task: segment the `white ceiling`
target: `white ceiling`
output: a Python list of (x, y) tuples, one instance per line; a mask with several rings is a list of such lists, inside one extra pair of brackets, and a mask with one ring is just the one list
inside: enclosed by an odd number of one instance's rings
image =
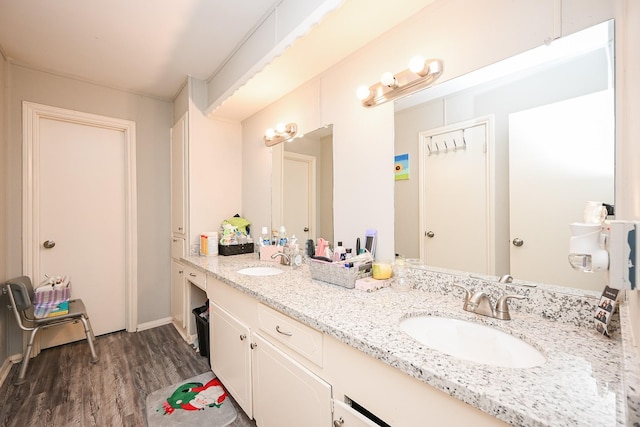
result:
[[(248, 36), (273, 10), (282, 0), (41, 0), (0, 0), (0, 52), (13, 63), (75, 78), (106, 86), (169, 100), (177, 94), (188, 75), (203, 80), (209, 80)], [(434, 1), (430, 0), (395, 0), (391, 9), (387, 2), (367, 0), (345, 0), (340, 9), (329, 14), (323, 21), (255, 76), (238, 84), (230, 98), (224, 97), (209, 110), (216, 116), (242, 120), (310, 79)]]
[(188, 75), (205, 80), (211, 76), (244, 39), (275, 6), (279, 0), (120, 0), (96, 1), (78, 0), (0, 0), (0, 51), (15, 63), (112, 87), (166, 99), (174, 97)]

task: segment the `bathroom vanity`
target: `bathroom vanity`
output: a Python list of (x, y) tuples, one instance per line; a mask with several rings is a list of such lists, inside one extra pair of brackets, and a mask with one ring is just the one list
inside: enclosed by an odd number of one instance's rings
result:
[[(434, 425), (515, 426), (622, 426), (635, 416), (631, 411), (638, 398), (625, 392), (626, 383), (637, 381), (637, 363), (632, 352), (625, 352), (624, 321), (615, 323), (611, 339), (601, 336), (590, 326), (597, 295), (540, 285), (534, 288), (516, 284), (495, 286), (487, 280), (419, 269), (410, 270), (413, 289), (402, 293), (389, 287), (371, 293), (343, 288), (311, 279), (308, 268), (281, 267), (284, 273), (268, 276), (249, 276), (237, 273), (245, 267), (277, 265), (258, 261), (254, 254), (229, 257), (186, 257), (181, 260), (191, 268), (206, 275), (205, 286), (211, 309), (211, 367), (247, 414), (255, 419), (260, 427), (297, 424), (325, 426), (332, 425), (374, 425), (371, 420), (377, 418), (392, 426)], [(526, 368), (507, 368), (477, 363), (450, 356), (425, 346), (401, 330), (400, 323), (404, 318), (421, 315), (438, 316), (484, 324), (524, 340), (543, 354), (546, 360), (542, 365)], [(511, 321), (499, 320), (463, 311), (462, 290), (453, 286), (453, 282), (475, 289), (485, 289), (493, 299), (507, 292), (523, 295), (528, 299), (511, 302)], [(281, 402), (297, 402), (283, 408)], [(366, 417), (360, 414), (367, 411), (375, 416)]]

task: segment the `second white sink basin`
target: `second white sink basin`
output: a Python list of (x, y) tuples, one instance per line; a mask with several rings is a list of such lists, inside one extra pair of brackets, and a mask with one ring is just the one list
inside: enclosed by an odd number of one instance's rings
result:
[(400, 328), (414, 339), (429, 347), (460, 359), (495, 366), (515, 368), (528, 368), (541, 365), (546, 361), (546, 357), (534, 347), (519, 338), (494, 328), (477, 323), (444, 317), (432, 316), (419, 316), (402, 319), (400, 323)]
[(284, 272), (283, 270), (278, 268), (272, 267), (247, 267), (237, 271), (240, 274), (251, 276), (271, 276), (280, 274)]

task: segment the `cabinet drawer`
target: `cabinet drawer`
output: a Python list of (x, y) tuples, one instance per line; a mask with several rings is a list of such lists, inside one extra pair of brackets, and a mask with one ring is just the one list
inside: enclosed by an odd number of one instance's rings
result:
[(176, 237), (172, 237), (171, 246), (171, 254), (172, 258), (176, 259), (180, 259), (180, 258), (185, 256), (185, 239), (183, 238)]
[(333, 425), (338, 425), (346, 427), (379, 427), (379, 425), (353, 409), (348, 405), (340, 401), (333, 399)]
[(192, 283), (206, 292), (206, 275), (204, 272), (200, 271), (188, 266), (185, 266), (185, 279)]
[(274, 339), (292, 349), (319, 366), (322, 367), (322, 346), (323, 338), (322, 333), (299, 322), (264, 305), (260, 304), (258, 308), (258, 318), (259, 328)]

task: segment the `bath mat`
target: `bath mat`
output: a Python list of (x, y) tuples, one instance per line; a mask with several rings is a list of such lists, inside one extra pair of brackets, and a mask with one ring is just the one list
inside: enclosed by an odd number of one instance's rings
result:
[(196, 425), (203, 425), (219, 427), (227, 426), (236, 419), (237, 413), (225, 390), (220, 382), (210, 371), (156, 391), (147, 396), (146, 402), (147, 414), (147, 423), (149, 427), (162, 427)]

